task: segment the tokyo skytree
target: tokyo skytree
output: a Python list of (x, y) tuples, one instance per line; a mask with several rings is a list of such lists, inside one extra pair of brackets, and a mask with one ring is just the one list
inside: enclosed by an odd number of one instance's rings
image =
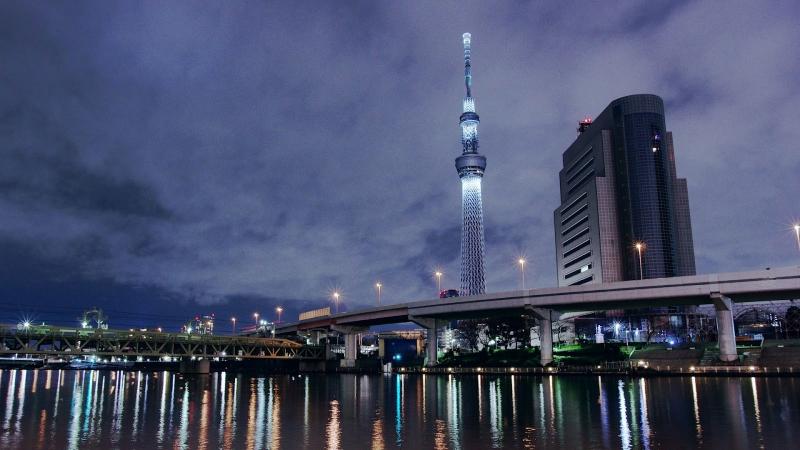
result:
[(463, 101), (463, 112), (460, 117), (463, 150), (462, 155), (456, 158), (455, 163), (462, 186), (462, 215), (463, 223), (461, 245), (461, 295), (475, 295), (485, 293), (484, 260), (485, 239), (484, 235), (481, 184), (486, 164), (486, 158), (478, 153), (478, 131), (479, 117), (475, 111), (475, 101), (471, 94), (472, 77), (471, 70), (471, 34), (463, 33), (466, 96)]

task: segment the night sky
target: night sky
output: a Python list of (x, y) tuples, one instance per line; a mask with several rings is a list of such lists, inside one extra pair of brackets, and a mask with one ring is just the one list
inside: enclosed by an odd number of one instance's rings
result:
[(327, 305), (332, 289), (341, 289), (345, 309), (375, 303), (374, 282), (380, 279), (385, 303), (434, 297), (434, 267), (443, 268), (445, 287), (458, 287), (461, 187), (453, 164), (460, 151), (459, 114), (464, 93), (461, 33), (473, 33), (473, 90), (480, 119), (481, 152), (489, 159), (483, 187), (487, 251), (487, 292), (519, 288), (518, 255), (526, 254), (528, 287), (556, 285), (552, 212), (559, 204), (558, 181), (562, 153), (574, 139), (578, 119), (597, 114), (617, 96), (651, 92), (665, 99), (668, 129), (674, 132), (678, 174), (688, 180), (698, 273), (709, 273), (797, 265), (800, 257), (790, 226), (800, 215), (800, 128), (797, 111), (800, 104), (800, 6), (795, 2), (435, 2), (242, 2), (2, 1), (0, 13), (0, 323), (14, 323), (23, 318), (74, 325), (83, 309), (96, 305), (110, 312), (112, 326), (164, 326), (174, 328), (196, 313), (214, 312), (221, 318), (250, 316), (255, 310), (270, 319), (276, 304), (287, 308), (284, 319), (296, 318), (297, 311)]

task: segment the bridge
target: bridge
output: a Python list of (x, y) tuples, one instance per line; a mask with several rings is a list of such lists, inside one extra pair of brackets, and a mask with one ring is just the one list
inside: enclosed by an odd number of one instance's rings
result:
[(581, 312), (652, 307), (685, 306), (710, 304), (715, 306), (721, 361), (732, 361), (737, 358), (732, 309), (734, 303), (800, 299), (800, 266), (747, 272), (714, 274), (630, 281), (552, 288), (520, 290), (473, 296), (426, 300), (376, 307), (284, 324), (276, 329), (276, 335), (287, 335), (300, 332), (331, 330), (345, 335), (345, 359), (341, 362), (345, 366), (354, 366), (357, 353), (357, 335), (374, 325), (413, 322), (427, 329), (427, 365), (436, 365), (437, 331), (448, 321), (461, 319), (511, 316), (523, 314), (531, 315), (539, 321), (542, 365), (552, 363), (552, 322)]
[(0, 355), (54, 356), (68, 359), (89, 356), (129, 358), (171, 357), (183, 360), (194, 359), (241, 359), (245, 360), (278, 359), (324, 360), (324, 348), (300, 344), (287, 339), (238, 336), (225, 336), (147, 331), (80, 328), (70, 328), (31, 325), (27, 327), (0, 326)]

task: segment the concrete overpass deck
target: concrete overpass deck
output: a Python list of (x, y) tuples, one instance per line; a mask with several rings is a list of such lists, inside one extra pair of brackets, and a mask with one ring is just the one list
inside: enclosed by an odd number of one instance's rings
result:
[[(432, 331), (437, 328), (437, 321), (510, 315), (528, 313), (536, 316), (544, 327), (567, 313), (653, 307), (714, 304), (717, 310), (722, 359), (735, 358), (735, 346), (732, 316), (730, 310), (732, 303), (800, 299), (800, 266), (747, 272), (725, 273), (619, 282), (554, 288), (531, 289), (443, 299), (431, 299), (371, 308), (286, 324), (275, 330), (278, 335), (316, 329), (332, 329), (347, 334), (374, 325), (409, 322), (414, 322)], [(543, 337), (543, 363), (549, 362), (547, 354), (548, 335)], [(346, 354), (353, 357), (355, 350), (349, 349)], [(429, 345), (429, 359), (433, 354), (430, 350), (433, 346)]]

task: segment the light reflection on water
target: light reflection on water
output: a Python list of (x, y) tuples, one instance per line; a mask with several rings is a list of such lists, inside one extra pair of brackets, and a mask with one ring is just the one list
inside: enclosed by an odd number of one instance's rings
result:
[(0, 369), (0, 448), (19, 449), (103, 448), (248, 449), (273, 448), (383, 449), (390, 447), (453, 449), (494, 448), (768, 448), (793, 446), (800, 421), (800, 381), (794, 378), (636, 378), (496, 376), (420, 375), (367, 375), (251, 376), (235, 373), (215, 373), (208, 376), (188, 377), (168, 372), (34, 371)]

